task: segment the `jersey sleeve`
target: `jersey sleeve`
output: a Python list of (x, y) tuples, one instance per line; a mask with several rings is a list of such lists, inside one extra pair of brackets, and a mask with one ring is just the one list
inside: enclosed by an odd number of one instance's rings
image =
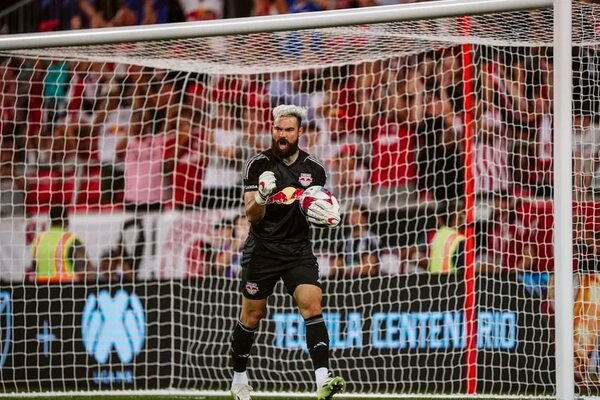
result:
[(327, 174), (323, 163), (311, 154), (308, 158), (312, 164), (313, 168), (313, 184), (325, 187), (327, 179)]
[(261, 154), (259, 154), (247, 160), (243, 167), (242, 174), (244, 189), (244, 193), (258, 190), (258, 181), (260, 176), (267, 168), (268, 162), (268, 158)]
[(321, 165), (320, 164), (317, 172), (316, 175), (316, 181), (318, 185), (325, 187), (326, 185), (327, 179), (327, 175), (325, 170), (323, 166)]

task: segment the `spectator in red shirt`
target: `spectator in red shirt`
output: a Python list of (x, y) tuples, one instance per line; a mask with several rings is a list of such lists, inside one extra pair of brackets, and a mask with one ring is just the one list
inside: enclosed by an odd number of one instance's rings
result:
[(196, 81), (190, 83), (185, 89), (184, 100), (185, 106), (191, 110), (195, 114), (199, 114), (195, 119), (207, 118), (208, 107), (210, 96), (209, 91), (205, 84), (201, 82)]
[(184, 109), (179, 116), (178, 122), (173, 131), (173, 135), (177, 135), (177, 148), (178, 148), (173, 175), (173, 189), (174, 203), (176, 207), (187, 207), (197, 205), (201, 198), (204, 169), (207, 158), (207, 150), (208, 144), (206, 141), (205, 132), (198, 114), (189, 109)]
[(372, 195), (374, 207), (380, 208), (393, 207), (404, 207), (416, 201), (414, 152), (415, 144), (415, 138), (409, 128), (407, 110), (404, 95), (404, 86), (398, 86), (387, 101), (384, 113), (386, 118), (379, 121), (372, 131), (371, 138), (372, 145), (371, 166), (371, 173)]
[(7, 60), (0, 61), (0, 136), (12, 136), (15, 134), (16, 120), (17, 91), (16, 70), (14, 66)]

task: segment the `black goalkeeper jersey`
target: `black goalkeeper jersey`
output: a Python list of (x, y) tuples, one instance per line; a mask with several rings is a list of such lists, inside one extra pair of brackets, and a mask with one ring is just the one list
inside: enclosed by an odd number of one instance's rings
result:
[(317, 185), (324, 186), (326, 182), (326, 174), (322, 163), (304, 151), (300, 150), (300, 154), (294, 163), (288, 166), (269, 149), (258, 154), (246, 161), (242, 172), (245, 192), (258, 191), (259, 176), (265, 171), (273, 171), (276, 179), (276, 186), (267, 203), (265, 216), (259, 221), (251, 224), (249, 237), (244, 247), (244, 253), (271, 254), (296, 257), (305, 255), (312, 256), (312, 246), (309, 239), (309, 225), (305, 217), (301, 212), (297, 200), (306, 188)]

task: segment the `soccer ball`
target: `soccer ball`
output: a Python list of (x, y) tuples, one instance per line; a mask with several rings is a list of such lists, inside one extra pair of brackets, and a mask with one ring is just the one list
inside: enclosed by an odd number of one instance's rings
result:
[[(304, 216), (307, 216), (307, 211), (310, 206), (315, 202), (321, 201), (326, 202), (333, 205), (335, 209), (339, 210), (339, 204), (337, 200), (330, 191), (321, 186), (312, 186), (306, 189), (299, 198), (299, 204), (300, 210)], [(335, 224), (337, 224), (338, 220)]]

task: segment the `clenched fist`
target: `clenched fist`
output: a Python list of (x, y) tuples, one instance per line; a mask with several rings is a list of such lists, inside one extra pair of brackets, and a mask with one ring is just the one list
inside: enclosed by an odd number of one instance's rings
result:
[(276, 187), (276, 179), (274, 173), (271, 171), (265, 171), (259, 176), (258, 189), (255, 198), (256, 203), (262, 205), (266, 205), (268, 201), (270, 195)]

